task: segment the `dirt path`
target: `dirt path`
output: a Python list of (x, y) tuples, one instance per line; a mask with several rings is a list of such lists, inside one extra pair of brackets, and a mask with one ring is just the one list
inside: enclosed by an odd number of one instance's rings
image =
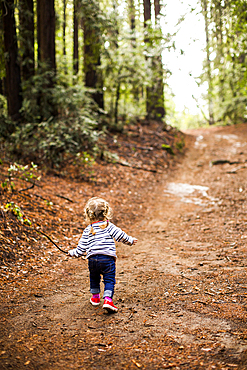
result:
[[(61, 257), (63, 269), (39, 291), (19, 298), (5, 315), (0, 364), (1, 369), (168, 369), (247, 369), (247, 328), (246, 235), (247, 221), (246, 207), (247, 131), (246, 126), (187, 131), (190, 149), (172, 174), (164, 175), (159, 184), (146, 201), (150, 205), (147, 213), (132, 229), (131, 233), (139, 238), (139, 243), (134, 248), (118, 245), (117, 282), (114, 303), (120, 308), (116, 315), (106, 315), (101, 308), (92, 308), (89, 301), (87, 262)], [(229, 162), (210, 165), (210, 161), (226, 160)]]

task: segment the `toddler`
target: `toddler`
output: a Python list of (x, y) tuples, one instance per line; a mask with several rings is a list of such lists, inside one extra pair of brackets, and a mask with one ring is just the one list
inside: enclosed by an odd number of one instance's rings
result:
[(132, 245), (137, 243), (137, 239), (127, 235), (127, 234), (108, 220), (112, 218), (112, 210), (107, 201), (98, 197), (92, 197), (87, 203), (84, 209), (85, 220), (90, 224), (85, 229), (80, 239), (76, 249), (69, 250), (68, 254), (71, 256), (79, 257), (86, 253), (90, 275), (90, 291), (92, 294), (90, 301), (92, 305), (96, 306), (100, 304), (100, 285), (101, 275), (103, 275), (104, 289), (104, 301), (103, 308), (110, 312), (117, 312), (118, 308), (114, 305), (112, 300), (114, 292), (116, 268), (116, 251), (115, 240), (128, 245)]

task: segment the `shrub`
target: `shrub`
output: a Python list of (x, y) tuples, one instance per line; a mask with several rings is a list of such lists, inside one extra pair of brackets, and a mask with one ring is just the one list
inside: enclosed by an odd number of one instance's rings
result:
[(87, 90), (80, 85), (72, 86), (72, 87), (60, 84), (52, 89), (52, 94), (53, 104), (56, 105), (58, 115), (42, 121), (38, 122), (38, 115), (36, 109), (32, 110), (34, 106), (34, 101), (26, 99), (23, 105), (23, 116), (30, 121), (19, 126), (10, 138), (9, 149), (13, 153), (19, 158), (31, 160), (37, 163), (45, 162), (51, 166), (58, 165), (62, 163), (65, 154), (69, 153), (73, 155), (83, 151), (91, 152), (95, 149), (97, 141), (101, 133), (98, 129), (98, 123), (99, 115), (97, 106), (89, 95)]

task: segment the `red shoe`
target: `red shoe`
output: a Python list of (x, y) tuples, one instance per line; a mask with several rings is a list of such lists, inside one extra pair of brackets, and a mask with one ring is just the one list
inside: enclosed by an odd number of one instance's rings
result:
[(90, 301), (93, 306), (98, 306), (100, 303), (100, 298), (96, 298), (92, 297), (91, 296)]
[(103, 306), (104, 310), (105, 309), (109, 312), (117, 312), (118, 310), (118, 308), (114, 305), (112, 301), (111, 301), (106, 298), (105, 298)]

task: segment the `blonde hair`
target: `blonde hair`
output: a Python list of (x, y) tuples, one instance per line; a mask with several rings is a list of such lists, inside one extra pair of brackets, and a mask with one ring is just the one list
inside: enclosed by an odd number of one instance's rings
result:
[(108, 202), (101, 198), (97, 197), (92, 197), (94, 198), (89, 199), (85, 206), (84, 211), (84, 213), (86, 221), (90, 223), (100, 221), (105, 221), (112, 218), (112, 210)]

